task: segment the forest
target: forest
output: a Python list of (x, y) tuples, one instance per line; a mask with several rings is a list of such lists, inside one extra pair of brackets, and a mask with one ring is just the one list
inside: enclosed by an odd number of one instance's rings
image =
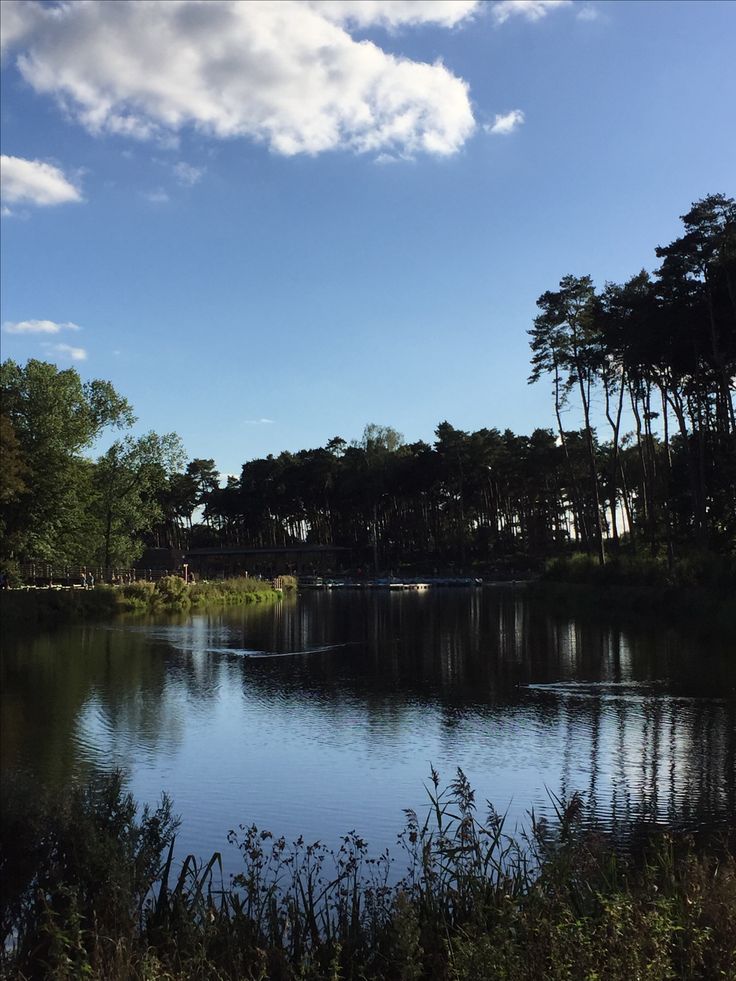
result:
[[(690, 551), (732, 553), (736, 539), (736, 201), (718, 193), (696, 201), (683, 217), (680, 237), (654, 251), (659, 263), (653, 274), (642, 269), (622, 284), (608, 282), (597, 288), (590, 276), (567, 276), (537, 299), (538, 314), (530, 327), (531, 383), (550, 387), (550, 424), (525, 435), (491, 427), (467, 432), (440, 421), (433, 442), (408, 442), (393, 427), (369, 423), (359, 439), (331, 438), (324, 446), (246, 461), (240, 475), (222, 479), (212, 459), (188, 459), (176, 434), (129, 435), (135, 420), (131, 405), (105, 380), (82, 381), (77, 372), (32, 359), (22, 366), (8, 359), (0, 367), (3, 460), (0, 496), (3, 565), (8, 568), (30, 560), (111, 568), (132, 564), (145, 545), (187, 548), (210, 545), (282, 546), (301, 542), (351, 547), (377, 568), (483, 565), (503, 556), (549, 557), (583, 550), (602, 563), (622, 549), (663, 557), (671, 563)], [(97, 459), (91, 455), (98, 440), (117, 436)]]

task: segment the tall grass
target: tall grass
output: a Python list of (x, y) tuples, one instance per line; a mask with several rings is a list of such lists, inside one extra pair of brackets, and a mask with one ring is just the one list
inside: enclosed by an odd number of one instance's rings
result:
[(528, 833), (512, 833), (494, 807), (479, 816), (473, 792), (461, 770), (446, 790), (433, 770), (426, 818), (409, 811), (399, 842), (407, 872), (394, 886), (388, 852), (372, 857), (363, 838), (351, 831), (334, 851), (320, 842), (288, 841), (249, 825), (230, 833), (230, 843), (240, 850), (243, 870), (225, 885), (219, 852), (203, 864), (189, 855), (178, 870), (173, 859), (176, 824), (168, 799), (139, 816), (118, 775), (71, 793), (65, 802), (34, 803), (29, 812), (16, 791), (14, 813), (3, 816), (0, 857), (4, 894), (2, 924), (3, 976), (29, 978), (181, 979), (188, 978), (347, 981), (485, 981), (509, 979), (708, 979), (736, 977), (736, 859), (727, 846), (703, 855), (690, 841), (659, 834), (634, 857), (622, 858), (605, 839), (581, 832), (581, 798), (557, 803), (557, 820), (548, 823), (532, 818)]
[(72, 589), (54, 589), (12, 590), (0, 592), (0, 612), (6, 625), (20, 625), (109, 618), (118, 613), (186, 612), (191, 609), (201, 610), (212, 606), (233, 605), (273, 601), (281, 595), (270, 583), (250, 578), (241, 578), (210, 582), (185, 583), (179, 576), (166, 576), (156, 582), (141, 581), (120, 586), (99, 585), (90, 590)]

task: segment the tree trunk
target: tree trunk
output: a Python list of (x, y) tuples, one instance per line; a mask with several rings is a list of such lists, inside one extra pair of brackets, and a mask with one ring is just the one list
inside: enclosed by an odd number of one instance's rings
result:
[(594, 443), (590, 422), (589, 405), (584, 376), (581, 366), (577, 365), (577, 374), (584, 415), (586, 439), (595, 513), (594, 518), (596, 533), (598, 557), (600, 565), (605, 565), (605, 553), (601, 512), (599, 486)]

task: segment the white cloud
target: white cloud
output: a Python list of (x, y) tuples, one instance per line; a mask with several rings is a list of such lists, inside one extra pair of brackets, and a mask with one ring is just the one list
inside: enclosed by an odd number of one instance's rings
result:
[(4, 0), (0, 20), (0, 50), (4, 51), (17, 44), (30, 34), (43, 18), (44, 14), (43, 8), (36, 4), (20, 2), (20, 0)]
[(82, 200), (81, 192), (65, 175), (61, 169), (49, 163), (12, 156), (3, 155), (0, 159), (0, 176), (1, 194), (6, 204), (32, 204), (40, 206), (56, 205), (69, 202), (78, 202)]
[(18, 35), (16, 65), (35, 92), (53, 95), (66, 111), (93, 133), (114, 133), (142, 139), (170, 140), (186, 126), (218, 138), (249, 137), (284, 155), (313, 154), (340, 148), (356, 152), (449, 155), (459, 150), (475, 128), (467, 84), (439, 62), (428, 64), (389, 54), (371, 41), (351, 38), (345, 25), (457, 25), (479, 7), (472, 0), (366, 3), (240, 0), (177, 0), (112, 3), (89, 0), (35, 11), (33, 23)]
[(177, 180), (181, 184), (185, 186), (192, 186), (200, 181), (206, 169), (188, 164), (182, 160), (173, 165), (172, 169)]
[(156, 204), (164, 204), (169, 202), (170, 198), (168, 192), (164, 189), (159, 187), (150, 191), (143, 192), (143, 196), (150, 202)]
[(258, 419), (248, 419), (244, 420), (244, 424), (249, 425), (254, 425), (275, 424), (275, 420), (268, 418), (263, 417)]
[(336, 23), (354, 25), (358, 27), (378, 26), (393, 29), (402, 26), (413, 26), (430, 23), (450, 28), (472, 16), (480, 7), (480, 0), (308, 0), (309, 6), (327, 19)]
[(576, 17), (579, 20), (587, 22), (592, 22), (600, 19), (600, 12), (597, 8), (590, 6), (584, 6), (577, 12)]
[(501, 0), (493, 6), (493, 16), (496, 23), (500, 25), (504, 23), (512, 17), (519, 16), (529, 21), (538, 21), (554, 10), (572, 5), (572, 0)]
[(63, 330), (68, 330), (77, 331), (81, 329), (78, 325), (72, 322), (56, 322), (49, 320), (33, 320), (14, 322), (6, 321), (3, 325), (3, 330), (8, 333), (15, 334), (55, 334), (59, 333)]
[(84, 348), (76, 347), (63, 343), (49, 344), (44, 345), (47, 350), (58, 354), (61, 358), (79, 362), (87, 359), (87, 352)]
[(487, 132), (494, 135), (506, 135), (512, 132), (523, 124), (525, 120), (525, 116), (522, 110), (516, 109), (504, 114), (496, 115), (492, 124), (489, 124), (484, 127)]

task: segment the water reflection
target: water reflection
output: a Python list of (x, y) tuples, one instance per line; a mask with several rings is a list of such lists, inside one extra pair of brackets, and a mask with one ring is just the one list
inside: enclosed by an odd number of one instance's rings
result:
[(448, 778), (457, 764), (464, 768), (479, 792), (521, 821), (528, 808), (549, 812), (548, 789), (561, 796), (579, 789), (589, 797), (592, 816), (603, 825), (625, 828), (640, 820), (694, 824), (730, 821), (736, 812), (736, 665), (727, 647), (674, 633), (660, 623), (634, 629), (602, 618), (580, 621), (560, 617), (520, 594), (475, 590), (401, 594), (317, 593), (267, 608), (253, 607), (219, 614), (70, 628), (47, 635), (6, 639), (2, 673), (2, 766), (27, 770), (52, 786), (90, 768), (128, 767), (134, 793), (151, 801), (166, 787), (184, 818), (184, 846), (201, 854), (221, 846), (227, 829), (248, 820), (281, 832), (333, 839), (355, 826), (378, 848), (392, 843), (406, 806), (422, 806), (422, 786), (431, 760)]

